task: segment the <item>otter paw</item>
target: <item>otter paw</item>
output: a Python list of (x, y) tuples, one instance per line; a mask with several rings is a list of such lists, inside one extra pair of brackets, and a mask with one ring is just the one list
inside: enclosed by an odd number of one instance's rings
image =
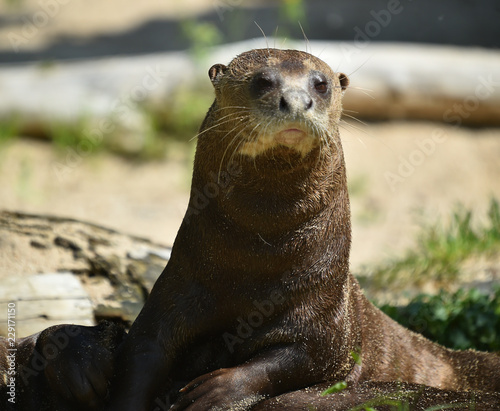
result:
[(45, 370), (45, 376), (49, 385), (53, 391), (57, 393), (68, 403), (82, 406), (85, 405), (87, 409), (100, 409), (103, 405), (103, 400), (107, 393), (108, 383), (112, 374), (112, 354), (100, 347), (96, 347), (92, 352), (77, 357), (74, 352), (64, 352), (59, 354), (57, 358), (49, 363)]
[(57, 398), (75, 410), (101, 410), (108, 392), (108, 386), (114, 370), (114, 351), (119, 343), (124, 337), (125, 333), (122, 327), (111, 323), (102, 322), (97, 326), (92, 327), (65, 325), (52, 327), (43, 331), (38, 339), (36, 349), (40, 352), (46, 352), (51, 346), (55, 353), (45, 366), (44, 375), (48, 387)]
[(246, 409), (255, 404), (265, 397), (259, 394), (252, 386), (247, 376), (239, 368), (230, 368), (228, 369), (220, 369), (197, 378), (180, 390), (182, 395), (170, 409), (173, 410), (185, 410), (194, 411), (238, 409)]

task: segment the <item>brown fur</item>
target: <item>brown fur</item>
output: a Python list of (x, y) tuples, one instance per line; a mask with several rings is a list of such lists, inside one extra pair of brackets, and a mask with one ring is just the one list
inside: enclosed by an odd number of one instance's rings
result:
[[(367, 301), (349, 270), (349, 256), (351, 236), (350, 213), (345, 168), (339, 133), (342, 94), (348, 83), (346, 76), (332, 71), (324, 62), (306, 53), (289, 50), (262, 49), (243, 53), (226, 66), (214, 65), (209, 72), (217, 96), (200, 129), (194, 168), (190, 204), (172, 251), (172, 257), (133, 326), (120, 354), (111, 405), (112, 410), (150, 410), (161, 402), (168, 402), (163, 393), (190, 381), (175, 401), (174, 409), (244, 408), (264, 397), (271, 397), (323, 382), (347, 381), (351, 386), (367, 381), (402, 381), (450, 390), (500, 391), (500, 358), (490, 354), (449, 351), (398, 325)], [(361, 354), (361, 363), (357, 364), (351, 354), (354, 350)], [(296, 135), (304, 137), (292, 142)]]
[[(0, 409), (24, 411), (54, 411), (103, 410), (108, 388), (108, 383), (113, 373), (114, 361), (114, 353), (126, 334), (122, 326), (102, 321), (99, 325), (92, 327), (72, 325), (59, 325), (51, 327), (39, 333), (17, 340), (14, 347), (10, 346), (10, 341), (0, 337), (0, 370), (2, 376), (7, 376), (8, 364), (6, 360), (9, 348), (15, 348), (15, 396), (8, 395), (7, 380), (0, 381), (0, 399), (6, 407)], [(14, 398), (15, 402), (8, 402), (8, 398)]]
[(370, 407), (379, 411), (392, 411), (397, 409), (420, 410), (426, 410), (430, 408), (452, 410), (472, 410), (483, 411), (500, 409), (500, 393), (492, 393), (477, 391), (461, 391), (443, 390), (421, 385), (396, 382), (363, 382), (350, 386), (339, 392), (322, 396), (321, 394), (329, 385), (324, 384), (284, 394), (262, 402), (256, 405), (252, 410), (257, 411), (285, 410), (290, 411), (319, 410), (341, 411), (356, 410), (362, 411)]

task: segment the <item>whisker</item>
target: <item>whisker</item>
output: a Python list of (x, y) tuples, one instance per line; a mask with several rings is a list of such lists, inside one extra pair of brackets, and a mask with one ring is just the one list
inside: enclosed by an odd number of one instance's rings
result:
[[(217, 123), (210, 127), (198, 133), (193, 137), (188, 141), (191, 141), (197, 138), (203, 134), (215, 128), (227, 123), (234, 121), (240, 121), (240, 122), (244, 119), (250, 117), (247, 115), (246, 115), (234, 118), (230, 118), (224, 121), (218, 121)], [(233, 114), (231, 114), (224, 117), (222, 118), (228, 117)], [(237, 113), (240, 114), (242, 113)]]
[[(234, 158), (237, 153), (239, 153), (241, 159), (243, 155), (240, 151), (240, 147), (246, 142), (250, 139), (251, 136), (254, 131), (260, 124), (261, 123), (257, 123), (254, 127), (247, 138), (246, 139), (240, 138), (238, 143), (236, 145), (228, 161), (228, 163), (234, 162)], [(231, 146), (233, 144), (236, 139), (235, 137), (231, 142)], [(224, 157), (229, 147), (229, 145), (224, 154)]]
[(369, 91), (373, 92), (375, 90), (371, 89), (370, 89), (358, 86), (349, 86), (350, 89), (360, 90)]
[[(234, 135), (231, 141), (227, 146), (225, 150), (221, 159), (218, 174), (218, 180), (220, 177), (220, 175), (222, 168), (223, 163), (228, 150), (242, 132), (247, 128), (248, 124), (244, 124), (243, 128)], [(235, 126), (231, 132), (235, 131), (236, 127)], [(243, 141), (243, 138), (239, 140)], [(227, 137), (228, 134), (223, 138)], [(230, 159), (229, 163), (231, 161), (231, 157)]]
[(310, 43), (309, 40), (306, 35), (302, 25), (299, 20), (298, 23), (298, 24), (300, 28), (304, 38), (306, 45), (305, 50), (306, 48), (306, 52), (311, 52), (309, 51), (308, 51), (310, 47)]
[[(350, 128), (363, 133), (369, 136), (371, 135), (366, 131), (366, 130), (351, 123), (345, 120), (341, 120), (341, 124), (338, 125), (341, 126), (345, 128), (347, 131), (347, 127), (351, 127)], [(364, 123), (362, 124), (367, 127), (368, 127), (368, 124)]]
[(269, 50), (269, 45), (267, 37), (264, 31), (259, 24), (255, 21), (254, 22), (254, 23), (258, 28), (262, 34), (265, 40), (267, 49)]
[(367, 63), (372, 57), (373, 56), (369, 56), (361, 65), (352, 72), (347, 75), (349, 77), (353, 75), (355, 73), (366, 64), (367, 64)]
[(316, 56), (319, 58), (321, 57), (322, 53), (326, 50), (326, 46), (324, 46)]
[(232, 109), (245, 109), (249, 111), (252, 109), (246, 106), (224, 106), (226, 107), (221, 107), (213, 111), (213, 113), (216, 113), (223, 110)]
[(235, 125), (235, 126), (225, 133), (225, 134), (221, 139), (221, 141), (225, 140), (229, 135), (239, 129), (242, 130), (247, 126), (247, 124), (243, 122), (239, 122), (241, 123)]
[(374, 100), (375, 100), (375, 97), (369, 93), (370, 91), (373, 92), (373, 90), (361, 88), (362, 87), (349, 87), (349, 88), (360, 92)]
[(361, 120), (354, 116), (348, 114), (344, 112), (343, 115), (347, 117), (360, 123), (365, 126), (367, 126), (369, 125), (365, 122)]
[[(367, 136), (371, 136), (367, 131), (350, 123), (349, 123), (344, 120), (342, 120), (340, 125), (338, 126), (346, 130), (352, 132), (352, 130), (355, 130), (363, 133), (367, 135)], [(361, 145), (366, 149), (366, 145), (362, 139), (356, 134), (354, 134)]]
[(274, 35), (274, 41), (273, 48), (276, 48), (276, 41), (278, 37), (278, 35), (279, 25), (276, 25), (276, 27)]

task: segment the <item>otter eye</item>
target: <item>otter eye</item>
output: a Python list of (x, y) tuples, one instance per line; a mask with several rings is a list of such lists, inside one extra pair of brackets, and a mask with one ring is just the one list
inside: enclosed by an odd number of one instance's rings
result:
[(252, 93), (255, 97), (259, 97), (276, 88), (279, 86), (279, 79), (276, 73), (269, 71), (266, 71), (256, 74), (252, 80), (250, 87)]
[(328, 84), (327, 82), (319, 81), (321, 82), (316, 82), (314, 86), (316, 91), (322, 94), (326, 93), (328, 90)]
[(326, 94), (329, 90), (329, 83), (326, 77), (323, 73), (319, 72), (315, 71), (317, 72), (313, 72), (313, 74), (311, 78), (311, 84), (315, 91), (320, 94)]
[(260, 90), (261, 91), (267, 91), (273, 88), (274, 84), (274, 83), (271, 78), (261, 77), (257, 79), (256, 78), (255, 84), (256, 88)]

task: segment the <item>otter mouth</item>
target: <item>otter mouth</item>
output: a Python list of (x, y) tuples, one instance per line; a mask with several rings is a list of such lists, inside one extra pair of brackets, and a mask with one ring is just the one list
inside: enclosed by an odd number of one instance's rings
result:
[(307, 136), (306, 132), (300, 129), (296, 128), (288, 128), (277, 133), (275, 137), (276, 142), (283, 145), (288, 146), (295, 146), (303, 142)]
[[(276, 149), (280, 147), (298, 152), (304, 157), (318, 144), (319, 140), (312, 135), (310, 131), (294, 124), (289, 124), (274, 130), (262, 133), (254, 139), (250, 141), (246, 141), (239, 150), (240, 153), (256, 158), (255, 157), (268, 151)], [(272, 155), (276, 155), (275, 150)]]

